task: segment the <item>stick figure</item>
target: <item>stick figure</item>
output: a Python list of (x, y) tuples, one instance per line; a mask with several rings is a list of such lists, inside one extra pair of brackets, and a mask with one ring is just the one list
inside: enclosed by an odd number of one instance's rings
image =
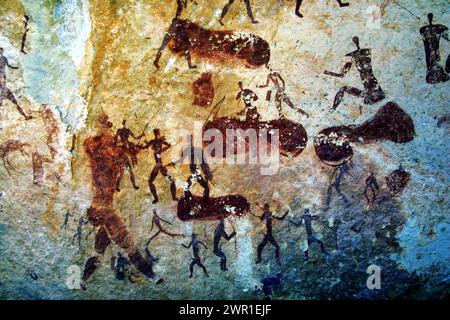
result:
[(0, 48), (0, 109), (3, 104), (3, 100), (6, 99), (12, 102), (16, 107), (17, 111), (26, 119), (24, 120), (29, 120), (33, 118), (31, 115), (27, 115), (20, 106), (17, 101), (14, 95), (11, 91), (7, 86), (6, 81), (7, 80), (6, 75), (6, 67), (13, 69), (17, 69), (19, 68), (14, 66), (10, 65), (7, 59), (3, 54), (5, 49)]
[(345, 176), (349, 174), (349, 171), (350, 167), (347, 161), (335, 168), (331, 177), (332, 182), (329, 187), (327, 191), (327, 207), (329, 207), (331, 200), (333, 189), (334, 188), (336, 192), (342, 200), (346, 203), (348, 203), (348, 201), (345, 195), (341, 192), (340, 185), (342, 180)]
[[(282, 76), (277, 72), (272, 69), (270, 65), (267, 64), (266, 67), (269, 71), (267, 78), (266, 83), (262, 85), (257, 85), (257, 88), (265, 88), (269, 86), (270, 82), (272, 82), (274, 86), (276, 91), (275, 96), (275, 103), (279, 114), (279, 118), (281, 119), (285, 118), (282, 112), (282, 102), (286, 103), (287, 105), (301, 114), (309, 117), (309, 114), (304, 111), (300, 108), (294, 106), (292, 102), (285, 92), (285, 82)], [(266, 100), (270, 102), (271, 96), (271, 90), (267, 92)]]
[(64, 218), (64, 222), (61, 227), (61, 229), (67, 230), (69, 218), (73, 216), (74, 214), (69, 211), (68, 210), (65, 214)]
[(318, 243), (323, 253), (326, 254), (326, 251), (325, 251), (323, 242), (315, 237), (312, 233), (312, 221), (317, 220), (318, 220), (320, 216), (314, 215), (313, 216), (309, 214), (309, 209), (305, 209), (304, 213), (300, 218), (300, 220), (296, 222), (291, 220), (289, 222), (297, 227), (301, 225), (302, 221), (304, 221), (307, 234), (307, 240), (308, 248), (304, 251), (305, 259), (306, 260), (310, 259), (309, 258), (308, 254), (309, 246), (314, 242)]
[[(255, 24), (259, 23), (254, 17), (252, 11), (250, 0), (243, 0), (246, 6), (247, 14), (253, 24)], [(219, 22), (222, 26), (224, 25), (223, 20), (225, 16), (228, 12), (231, 6), (234, 2), (236, 0), (228, 0), (228, 2), (223, 8)]]
[(78, 219), (78, 223), (77, 227), (76, 232), (73, 237), (72, 241), (72, 245), (74, 245), (75, 239), (77, 239), (79, 247), (81, 248), (82, 233), (83, 225), (87, 224), (88, 222), (87, 218), (81, 217)]
[(201, 258), (199, 254), (200, 250), (200, 245), (202, 245), (207, 251), (207, 248), (205, 244), (199, 240), (197, 238), (195, 233), (192, 233), (191, 237), (191, 241), (189, 245), (181, 244), (184, 248), (188, 249), (192, 246), (193, 250), (193, 254), (194, 256), (191, 263), (189, 268), (190, 272), (190, 278), (194, 277), (193, 276), (194, 266), (197, 265), (202, 268), (206, 277), (209, 277), (206, 267), (202, 264), (202, 262)]
[(371, 190), (372, 194), (372, 201), (373, 203), (376, 199), (376, 195), (378, 190), (379, 190), (379, 186), (377, 182), (376, 178), (373, 172), (370, 172), (370, 173), (365, 182), (366, 184), (364, 191), (364, 194), (367, 200), (367, 204), (369, 204), (371, 202), (368, 194), (369, 189)]
[(275, 253), (276, 259), (278, 264), (281, 264), (280, 259), (280, 248), (277, 242), (273, 236), (272, 224), (273, 218), (274, 218), (280, 221), (284, 220), (289, 212), (289, 210), (285, 212), (285, 214), (281, 217), (272, 216), (274, 215), (270, 210), (269, 204), (265, 202), (264, 207), (260, 207), (261, 210), (263, 210), (263, 214), (259, 217), (260, 221), (266, 221), (266, 233), (263, 239), (259, 244), (257, 248), (257, 264), (261, 262), (261, 255), (264, 248), (268, 242), (272, 244), (275, 248)]
[(343, 100), (345, 94), (349, 94), (357, 97), (364, 98), (364, 103), (371, 105), (381, 101), (386, 97), (376, 78), (373, 73), (372, 66), (371, 49), (361, 49), (360, 46), (358, 37), (354, 37), (353, 41), (357, 48), (357, 50), (347, 54), (346, 57), (351, 57), (352, 62), (347, 62), (340, 73), (336, 73), (329, 71), (323, 72), (327, 75), (343, 78), (347, 72), (351, 69), (353, 61), (354, 62), (359, 73), (364, 87), (364, 90), (348, 86), (342, 87), (335, 96), (334, 102), (332, 110), (335, 110)]
[(225, 229), (224, 219), (222, 218), (216, 228), (214, 232), (214, 249), (213, 253), (220, 258), (220, 267), (222, 271), (227, 271), (226, 262), (227, 259), (226, 256), (222, 250), (220, 244), (221, 239), (223, 238), (227, 241), (229, 241), (234, 237), (236, 236), (236, 232), (233, 231), (229, 236), (226, 232)]
[(440, 39), (442, 38), (448, 41), (450, 41), (448, 33), (448, 29), (446, 26), (438, 24), (433, 24), (433, 13), (428, 14), (429, 25), (420, 28), (420, 33), (422, 36), (424, 44), (426, 57), (427, 71), (426, 79), (427, 83), (434, 84), (448, 81), (450, 77), (447, 73), (450, 73), (450, 54), (447, 58), (446, 69), (445, 71), (438, 63), (441, 61), (440, 50)]

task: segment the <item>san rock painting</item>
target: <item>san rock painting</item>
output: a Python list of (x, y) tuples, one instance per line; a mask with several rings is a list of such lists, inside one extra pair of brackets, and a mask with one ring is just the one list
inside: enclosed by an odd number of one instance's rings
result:
[(448, 299), (450, 275), (449, 179), (450, 75), (449, 2), (441, 0), (300, 1), (216, 0), (0, 0), (0, 299), (352, 299)]

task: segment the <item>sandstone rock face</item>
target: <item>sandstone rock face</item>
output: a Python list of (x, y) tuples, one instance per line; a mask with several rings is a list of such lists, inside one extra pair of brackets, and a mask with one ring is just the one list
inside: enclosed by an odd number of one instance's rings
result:
[[(264, 278), (281, 276), (280, 283), (269, 290), (273, 299), (392, 299), (441, 298), (448, 295), (450, 257), (448, 122), (450, 91), (447, 77), (450, 48), (437, 29), (420, 29), (428, 24), (427, 14), (432, 12), (435, 26), (449, 21), (448, 1), (402, 1), (401, 7), (393, 1), (349, 1), (350, 6), (340, 8), (336, 1), (305, 1), (301, 8), (302, 18), (295, 15), (295, 1), (250, 1), (255, 22), (248, 18), (244, 2), (236, 1), (219, 24), (225, 0), (197, 1), (177, 10), (177, 1), (31, 0), (3, 0), (0, 9), (1, 86), (0, 141), (0, 299), (261, 299), (265, 294), (254, 290)], [(229, 150), (220, 144), (215, 151), (225, 153), (212, 158), (213, 140), (199, 141), (227, 131), (226, 124), (213, 132), (215, 119), (228, 119), (235, 128), (258, 128), (256, 148), (252, 149), (251, 132), (235, 139), (249, 139), (242, 150)], [(204, 147), (209, 164), (188, 165), (189, 156), (174, 165), (188, 145), (190, 133), (197, 148)], [(440, 39), (440, 61), (431, 61), (423, 45)], [(289, 145), (278, 148), (275, 129), (280, 129)], [(267, 202), (274, 217), (260, 220)], [(381, 269), (379, 290), (370, 270)], [(213, 238), (225, 232), (228, 237), (215, 246)], [(301, 128), (302, 141), (296, 141), (294, 128)], [(262, 146), (265, 130), (272, 137)], [(278, 261), (273, 239), (280, 248)], [(188, 268), (195, 261), (192, 279)], [(197, 246), (201, 260), (194, 258)], [(258, 247), (263, 250), (258, 262)], [(200, 264), (210, 275), (205, 277)], [(271, 221), (273, 232), (266, 230)]]

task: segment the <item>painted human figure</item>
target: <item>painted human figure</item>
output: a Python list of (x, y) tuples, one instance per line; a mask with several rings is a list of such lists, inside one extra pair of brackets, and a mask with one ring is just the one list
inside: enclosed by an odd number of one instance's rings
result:
[(275, 247), (275, 256), (278, 264), (281, 264), (280, 257), (280, 248), (277, 242), (273, 236), (272, 223), (274, 218), (280, 221), (284, 220), (287, 215), (290, 211), (286, 211), (282, 217), (273, 216), (272, 211), (271, 211), (268, 203), (265, 203), (263, 208), (260, 207), (261, 210), (263, 210), (263, 214), (259, 217), (260, 221), (266, 221), (266, 233), (263, 239), (259, 244), (257, 248), (257, 264), (261, 262), (261, 255), (264, 248), (268, 242)]
[(335, 97), (332, 110), (335, 110), (342, 102), (345, 94), (347, 94), (358, 97), (363, 98), (365, 104), (371, 105), (381, 101), (385, 98), (384, 92), (378, 82), (373, 72), (372, 66), (371, 49), (363, 48), (365, 49), (360, 48), (359, 38), (354, 36), (353, 41), (357, 48), (357, 50), (346, 54), (346, 57), (350, 57), (352, 61), (346, 63), (340, 73), (336, 73), (329, 71), (323, 72), (327, 75), (343, 78), (345, 75), (351, 68), (354, 63), (362, 81), (364, 89), (362, 90), (354, 87), (346, 86), (342, 87), (338, 92)]
[(237, 114), (241, 114), (245, 111), (245, 114), (246, 122), (255, 123), (259, 122), (261, 119), (261, 117), (257, 110), (256, 106), (253, 105), (253, 102), (258, 100), (258, 96), (251, 90), (246, 88), (243, 88), (243, 86), (242, 82), (239, 82), (238, 85), (240, 90), (236, 96), (236, 100), (238, 100), (242, 99), (244, 103), (244, 110), (243, 110)]
[(328, 207), (330, 206), (332, 194), (334, 189), (343, 202), (348, 203), (348, 201), (346, 197), (341, 191), (341, 190), (340, 186), (343, 178), (349, 174), (350, 166), (348, 162), (349, 161), (346, 161), (339, 166), (334, 170), (332, 175), (331, 178), (332, 183), (330, 185), (327, 191), (327, 198), (326, 202)]
[(308, 251), (310, 246), (314, 242), (319, 244), (322, 253), (326, 254), (326, 251), (325, 251), (323, 242), (314, 236), (313, 237), (312, 228), (312, 221), (319, 220), (319, 216), (315, 215), (310, 215), (309, 210), (310, 209), (305, 209), (304, 214), (301, 216), (299, 221), (292, 221), (291, 219), (290, 223), (298, 227), (300, 226), (302, 222), (304, 222), (307, 235), (307, 243), (308, 247), (307, 248), (304, 252), (305, 260), (309, 259)]
[(93, 194), (91, 207), (87, 211), (88, 219), (94, 227), (98, 228), (95, 235), (95, 249), (96, 255), (90, 257), (86, 262), (82, 278), (83, 282), (82, 288), (85, 288), (85, 282), (89, 280), (100, 265), (101, 259), (109, 245), (113, 242), (125, 251), (131, 263), (143, 274), (149, 278), (154, 279), (155, 275), (151, 266), (146, 261), (135, 244), (133, 237), (127, 229), (125, 223), (116, 211), (113, 204), (114, 196), (117, 186), (117, 178), (123, 174), (124, 167), (129, 166), (129, 161), (126, 154), (123, 149), (116, 145), (112, 129), (111, 131), (112, 124), (106, 115), (102, 114), (99, 118), (100, 129), (97, 134), (87, 138), (84, 142), (84, 149), (88, 157), (92, 176), (92, 188)]
[(169, 175), (166, 166), (163, 165), (162, 160), (162, 153), (168, 150), (171, 146), (167, 141), (166, 143), (165, 137), (160, 135), (159, 129), (154, 129), (154, 138), (144, 145), (144, 148), (151, 147), (154, 156), (155, 164), (150, 174), (148, 182), (149, 188), (154, 198), (153, 203), (157, 203), (159, 200), (154, 182), (160, 172), (170, 183), (170, 189), (173, 200), (178, 200), (176, 196), (176, 187), (175, 182), (171, 175)]
[(13, 69), (17, 69), (19, 68), (14, 66), (10, 65), (7, 59), (3, 54), (5, 49), (0, 48), (0, 109), (3, 105), (3, 100), (7, 99), (13, 103), (18, 111), (25, 119), (25, 120), (29, 120), (33, 118), (31, 115), (27, 115), (20, 106), (17, 101), (14, 95), (11, 91), (7, 86), (6, 67)]
[(265, 300), (271, 300), (272, 298), (273, 293), (276, 288), (280, 287), (282, 274), (278, 272), (275, 276), (271, 276), (267, 277), (264, 278), (260, 281), (262, 285), (260, 289), (256, 288), (255, 293), (259, 291), (260, 291), (264, 292)]
[[(189, 166), (191, 174), (187, 180), (184, 190), (186, 197), (191, 197), (190, 188), (195, 181), (199, 183), (203, 187), (204, 191), (203, 196), (203, 201), (208, 203), (210, 191), (209, 182), (213, 181), (213, 175), (208, 164), (204, 150), (202, 148), (194, 146), (193, 136), (189, 135), (189, 141), (190, 145), (185, 149), (183, 151), (182, 157), (178, 160), (170, 164), (174, 165), (179, 164), (187, 157), (189, 161)], [(204, 178), (202, 175), (203, 172)]]
[[(220, 19), (219, 18), (219, 22), (222, 26), (224, 25), (223, 20), (226, 15), (228, 12), (231, 6), (235, 1), (236, 0), (228, 0), (228, 3), (223, 7)], [(248, 17), (250, 18), (252, 23), (255, 24), (259, 23), (254, 17), (252, 11), (250, 0), (243, 0), (246, 6), (246, 9)]]
[[(295, 13), (298, 17), (303, 18), (303, 16), (300, 12), (300, 8), (303, 1), (304, 0), (296, 0), (296, 6)], [(349, 3), (342, 2), (341, 0), (337, 0), (338, 3), (340, 7), (345, 7), (349, 6)]]
[(447, 73), (450, 73), (450, 54), (447, 58), (445, 71), (439, 64), (441, 60), (440, 49), (440, 42), (441, 38), (450, 41), (448, 33), (448, 29), (446, 26), (438, 24), (433, 24), (433, 13), (428, 14), (429, 25), (423, 26), (420, 30), (423, 40), (425, 49), (427, 69), (426, 80), (428, 84), (435, 84), (448, 81), (450, 77)]
[(61, 224), (61, 229), (67, 230), (69, 219), (69, 218), (73, 216), (74, 214), (69, 211), (67, 211), (64, 216), (64, 221), (62, 225)]
[(88, 222), (87, 218), (81, 217), (78, 219), (78, 223), (77, 227), (76, 232), (73, 237), (72, 242), (72, 244), (73, 246), (76, 238), (78, 242), (78, 246), (81, 248), (82, 233), (83, 225), (87, 224)]
[(192, 246), (194, 258), (193, 256), (192, 261), (189, 268), (190, 272), (190, 278), (194, 277), (193, 276), (194, 266), (196, 265), (203, 269), (204, 273), (208, 278), (209, 276), (206, 267), (202, 264), (202, 260), (200, 256), (200, 245), (202, 245), (207, 251), (207, 248), (205, 244), (199, 240), (197, 238), (195, 233), (192, 233), (191, 237), (191, 241), (189, 245), (181, 244), (184, 248), (188, 249)]
[[(192, 63), (190, 48), (190, 41), (189, 36), (184, 28), (184, 25), (180, 19), (183, 9), (187, 8), (187, 4), (188, 0), (176, 0), (177, 4), (177, 8), (175, 16), (172, 20), (171, 24), (168, 31), (164, 37), (161, 45), (157, 52), (154, 62), (154, 66), (159, 70), (159, 61), (162, 55), (163, 51), (168, 44), (172, 38), (176, 37), (181, 38), (183, 42), (187, 47), (184, 53), (184, 55), (187, 61), (189, 68), (197, 68)], [(197, 3), (191, 0), (195, 4)]]
[[(379, 192), (379, 186), (375, 176), (373, 172), (370, 172), (370, 173), (365, 182), (366, 185), (364, 190), (364, 194), (366, 198), (368, 205), (370, 202), (374, 202), (376, 200), (377, 192), (378, 190)], [(372, 200), (370, 200), (368, 192), (369, 192), (369, 189), (372, 193)]]
[(151, 228), (150, 230), (150, 234), (152, 231), (154, 226), (156, 226), (158, 230), (157, 231), (153, 236), (151, 236), (146, 245), (146, 247), (148, 247), (151, 241), (157, 237), (158, 235), (162, 233), (167, 235), (173, 238), (178, 236), (180, 237), (184, 237), (184, 235), (183, 234), (175, 233), (169, 231), (164, 228), (161, 224), (161, 222), (171, 225), (172, 225), (172, 223), (168, 221), (163, 219), (157, 214), (156, 209), (153, 209), (153, 215)]
[(132, 142), (130, 141), (130, 137), (131, 137), (137, 140), (141, 139), (145, 134), (145, 132), (143, 132), (138, 136), (135, 135), (130, 129), (126, 127), (126, 120), (122, 120), (122, 127), (117, 130), (115, 138), (118, 145), (122, 147), (128, 154), (129, 152), (132, 162), (133, 166), (137, 165), (137, 150), (138, 146), (137, 146)]
[(225, 230), (225, 228), (224, 219), (222, 218), (216, 228), (214, 232), (214, 249), (213, 253), (220, 258), (220, 267), (222, 271), (227, 271), (226, 263), (227, 259), (225, 254), (222, 250), (220, 244), (220, 242), (222, 238), (226, 240), (227, 241), (229, 241), (236, 236), (236, 232), (233, 231), (232, 233), (228, 235)]
[[(275, 98), (275, 103), (279, 114), (279, 118), (281, 119), (285, 118), (282, 112), (282, 104), (283, 102), (296, 111), (303, 115), (309, 117), (308, 113), (300, 108), (295, 106), (287, 95), (285, 91), (285, 82), (283, 78), (279, 73), (275, 71), (268, 65), (266, 65), (269, 71), (267, 78), (266, 83), (262, 85), (257, 85), (257, 88), (267, 88), (271, 82), (276, 89)], [(267, 100), (270, 101), (271, 97), (271, 89), (267, 93)]]

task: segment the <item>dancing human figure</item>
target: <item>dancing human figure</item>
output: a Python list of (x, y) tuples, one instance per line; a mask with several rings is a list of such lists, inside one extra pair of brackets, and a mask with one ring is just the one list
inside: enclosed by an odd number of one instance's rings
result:
[[(223, 20), (226, 15), (228, 12), (231, 6), (235, 1), (236, 0), (228, 0), (228, 3), (223, 7), (222, 12), (220, 17), (219, 22), (222, 26), (224, 25)], [(250, 0), (243, 0), (246, 6), (246, 9), (248, 17), (250, 18), (252, 23), (255, 24), (259, 23), (254, 17), (252, 11)]]
[(128, 153), (129, 153), (132, 161), (133, 166), (137, 165), (137, 150), (138, 146), (134, 144), (134, 143), (130, 141), (130, 135), (133, 139), (138, 140), (140, 140), (145, 134), (145, 128), (143, 131), (139, 136), (136, 136), (126, 125), (126, 120), (122, 120), (122, 128), (119, 128), (116, 133), (115, 140), (117, 144), (121, 147)]
[(189, 268), (190, 272), (190, 278), (194, 277), (193, 276), (194, 266), (196, 265), (203, 269), (204, 273), (208, 278), (209, 276), (206, 267), (202, 264), (202, 260), (200, 256), (200, 245), (202, 245), (207, 251), (207, 248), (205, 244), (199, 240), (197, 238), (195, 233), (192, 233), (191, 237), (191, 241), (189, 245), (181, 244), (184, 248), (188, 249), (192, 246), (193, 250), (193, 254), (194, 256), (191, 263)]
[(172, 176), (168, 174), (167, 168), (163, 165), (162, 160), (162, 153), (168, 150), (171, 146), (167, 141), (166, 143), (165, 137), (160, 135), (159, 129), (153, 129), (155, 139), (149, 141), (144, 147), (146, 148), (150, 146), (153, 152), (155, 164), (150, 174), (148, 182), (149, 188), (154, 198), (153, 203), (157, 203), (159, 200), (156, 188), (154, 182), (160, 172), (165, 178), (167, 178), (170, 184), (170, 189), (173, 201), (177, 201), (178, 200), (176, 196), (176, 187), (175, 182)]
[(359, 73), (364, 89), (362, 90), (354, 87), (346, 86), (342, 87), (338, 92), (335, 97), (332, 110), (335, 110), (342, 102), (345, 94), (347, 94), (358, 97), (363, 98), (365, 104), (371, 105), (381, 101), (385, 98), (384, 92), (378, 82), (373, 72), (372, 66), (371, 49), (363, 48), (365, 49), (360, 48), (359, 38), (354, 36), (353, 41), (357, 48), (357, 50), (346, 54), (345, 57), (349, 57), (353, 60), (345, 64), (341, 72), (337, 73), (329, 71), (324, 72), (326, 75), (343, 78), (347, 72), (351, 69), (353, 62), (356, 66), (356, 68)]
[(425, 49), (427, 69), (426, 80), (428, 84), (435, 84), (448, 81), (450, 77), (447, 73), (450, 73), (450, 54), (447, 58), (445, 71), (439, 64), (441, 60), (440, 49), (440, 42), (441, 38), (450, 41), (448, 33), (448, 29), (446, 26), (438, 24), (433, 24), (433, 14), (429, 12), (428, 17), (429, 24), (419, 29), (423, 39)]
[(161, 222), (171, 225), (172, 225), (172, 223), (168, 221), (163, 219), (157, 214), (156, 209), (153, 209), (153, 215), (151, 228), (150, 230), (150, 234), (152, 231), (154, 226), (156, 226), (158, 230), (157, 231), (153, 236), (151, 236), (146, 245), (146, 247), (148, 247), (151, 241), (157, 237), (158, 235), (162, 233), (167, 235), (173, 238), (178, 236), (180, 237), (184, 237), (184, 235), (183, 234), (175, 233), (169, 231), (164, 228), (161, 224)]
[(322, 253), (326, 254), (327, 252), (325, 251), (323, 242), (314, 236), (313, 237), (312, 228), (312, 221), (319, 220), (319, 216), (315, 215), (310, 215), (308, 207), (306, 210), (305, 208), (304, 214), (301, 216), (299, 221), (294, 221), (290, 220), (290, 223), (298, 227), (300, 226), (302, 222), (304, 222), (307, 235), (307, 244), (308, 246), (304, 252), (305, 260), (309, 259), (308, 251), (311, 244), (315, 242), (319, 244)]
[(227, 241), (229, 241), (236, 236), (236, 232), (234, 231), (230, 234), (228, 235), (225, 230), (225, 228), (224, 219), (222, 218), (216, 228), (214, 232), (214, 249), (213, 253), (220, 258), (220, 267), (222, 271), (228, 271), (226, 264), (227, 259), (220, 245), (220, 242), (222, 238), (226, 240)]
[(331, 179), (332, 182), (328, 188), (327, 193), (327, 198), (326, 203), (328, 208), (330, 206), (332, 194), (334, 189), (339, 197), (341, 198), (343, 202), (347, 204), (349, 202), (348, 201), (345, 195), (341, 192), (341, 188), (340, 188), (342, 180), (345, 176), (349, 174), (350, 165), (349, 165), (348, 161), (344, 162), (340, 166), (336, 167), (332, 174)]
[[(177, 8), (175, 16), (172, 20), (171, 24), (167, 32), (164, 37), (161, 45), (157, 52), (154, 62), (154, 66), (158, 69), (160, 68), (159, 63), (163, 51), (168, 44), (172, 38), (176, 37), (181, 38), (183, 43), (187, 46), (186, 50), (184, 51), (184, 55), (187, 61), (189, 69), (198, 67), (192, 64), (190, 48), (190, 43), (189, 36), (183, 26), (182, 20), (180, 19), (183, 9), (187, 8), (187, 4), (188, 0), (176, 0), (177, 4)], [(191, 0), (192, 3), (196, 4), (196, 1)]]
[[(364, 194), (368, 204), (371, 202), (375, 202), (377, 194), (377, 191), (379, 191), (379, 186), (374, 173), (372, 172), (371, 171), (365, 182), (366, 186), (365, 184)], [(368, 194), (369, 188), (372, 193), (372, 199), (371, 201)]]
[(246, 122), (255, 123), (259, 122), (261, 119), (261, 117), (257, 110), (256, 106), (253, 105), (253, 102), (258, 100), (258, 96), (251, 90), (246, 88), (243, 88), (243, 83), (239, 81), (238, 85), (239, 87), (239, 91), (236, 97), (236, 101), (242, 99), (244, 103), (244, 109), (240, 112), (237, 114), (239, 115), (244, 113), (245, 111), (245, 116)]
[(19, 69), (17, 67), (10, 65), (7, 59), (3, 54), (5, 49), (0, 48), (0, 109), (3, 105), (3, 100), (7, 99), (15, 105), (18, 112), (26, 119), (24, 120), (29, 120), (33, 118), (31, 115), (27, 115), (20, 106), (17, 101), (14, 95), (11, 91), (7, 86), (6, 67), (13, 69)]
[[(301, 114), (309, 117), (309, 114), (300, 108), (295, 106), (287, 95), (285, 91), (285, 82), (282, 76), (277, 72), (272, 69), (270, 65), (266, 65), (266, 67), (269, 71), (266, 81), (266, 83), (261, 85), (257, 85), (257, 88), (267, 88), (271, 82), (275, 88), (276, 91), (275, 96), (275, 102), (278, 113), (280, 119), (284, 119), (284, 116), (282, 112), (282, 104), (283, 102), (296, 111)], [(267, 93), (266, 100), (269, 101), (271, 100), (271, 89)]]
[[(303, 16), (300, 12), (300, 8), (303, 1), (304, 0), (296, 0), (296, 6), (295, 13), (298, 17), (303, 18)], [(338, 3), (340, 7), (345, 7), (349, 6), (349, 3), (342, 2), (341, 0), (337, 0)]]
[[(192, 134), (189, 137), (189, 146), (185, 149), (183, 151), (182, 157), (178, 160), (171, 163), (171, 165), (175, 165), (184, 161), (187, 157), (189, 161), (189, 166), (191, 174), (187, 180), (185, 185), (184, 192), (186, 197), (191, 197), (190, 188), (195, 181), (199, 183), (203, 187), (204, 191), (203, 196), (203, 201), (208, 203), (210, 191), (209, 182), (212, 182), (213, 178), (213, 175), (208, 164), (204, 150), (200, 147), (195, 147)], [(203, 172), (204, 178), (202, 175)]]
[(263, 214), (259, 217), (260, 221), (266, 221), (266, 233), (263, 239), (259, 244), (257, 248), (257, 264), (261, 262), (261, 255), (264, 248), (268, 242), (275, 247), (275, 255), (277, 263), (281, 265), (280, 256), (280, 248), (277, 242), (273, 236), (272, 223), (274, 218), (280, 221), (284, 220), (290, 210), (286, 211), (284, 215), (280, 217), (274, 216), (270, 208), (268, 203), (264, 203), (264, 207), (257, 206), (262, 210), (263, 210)]

